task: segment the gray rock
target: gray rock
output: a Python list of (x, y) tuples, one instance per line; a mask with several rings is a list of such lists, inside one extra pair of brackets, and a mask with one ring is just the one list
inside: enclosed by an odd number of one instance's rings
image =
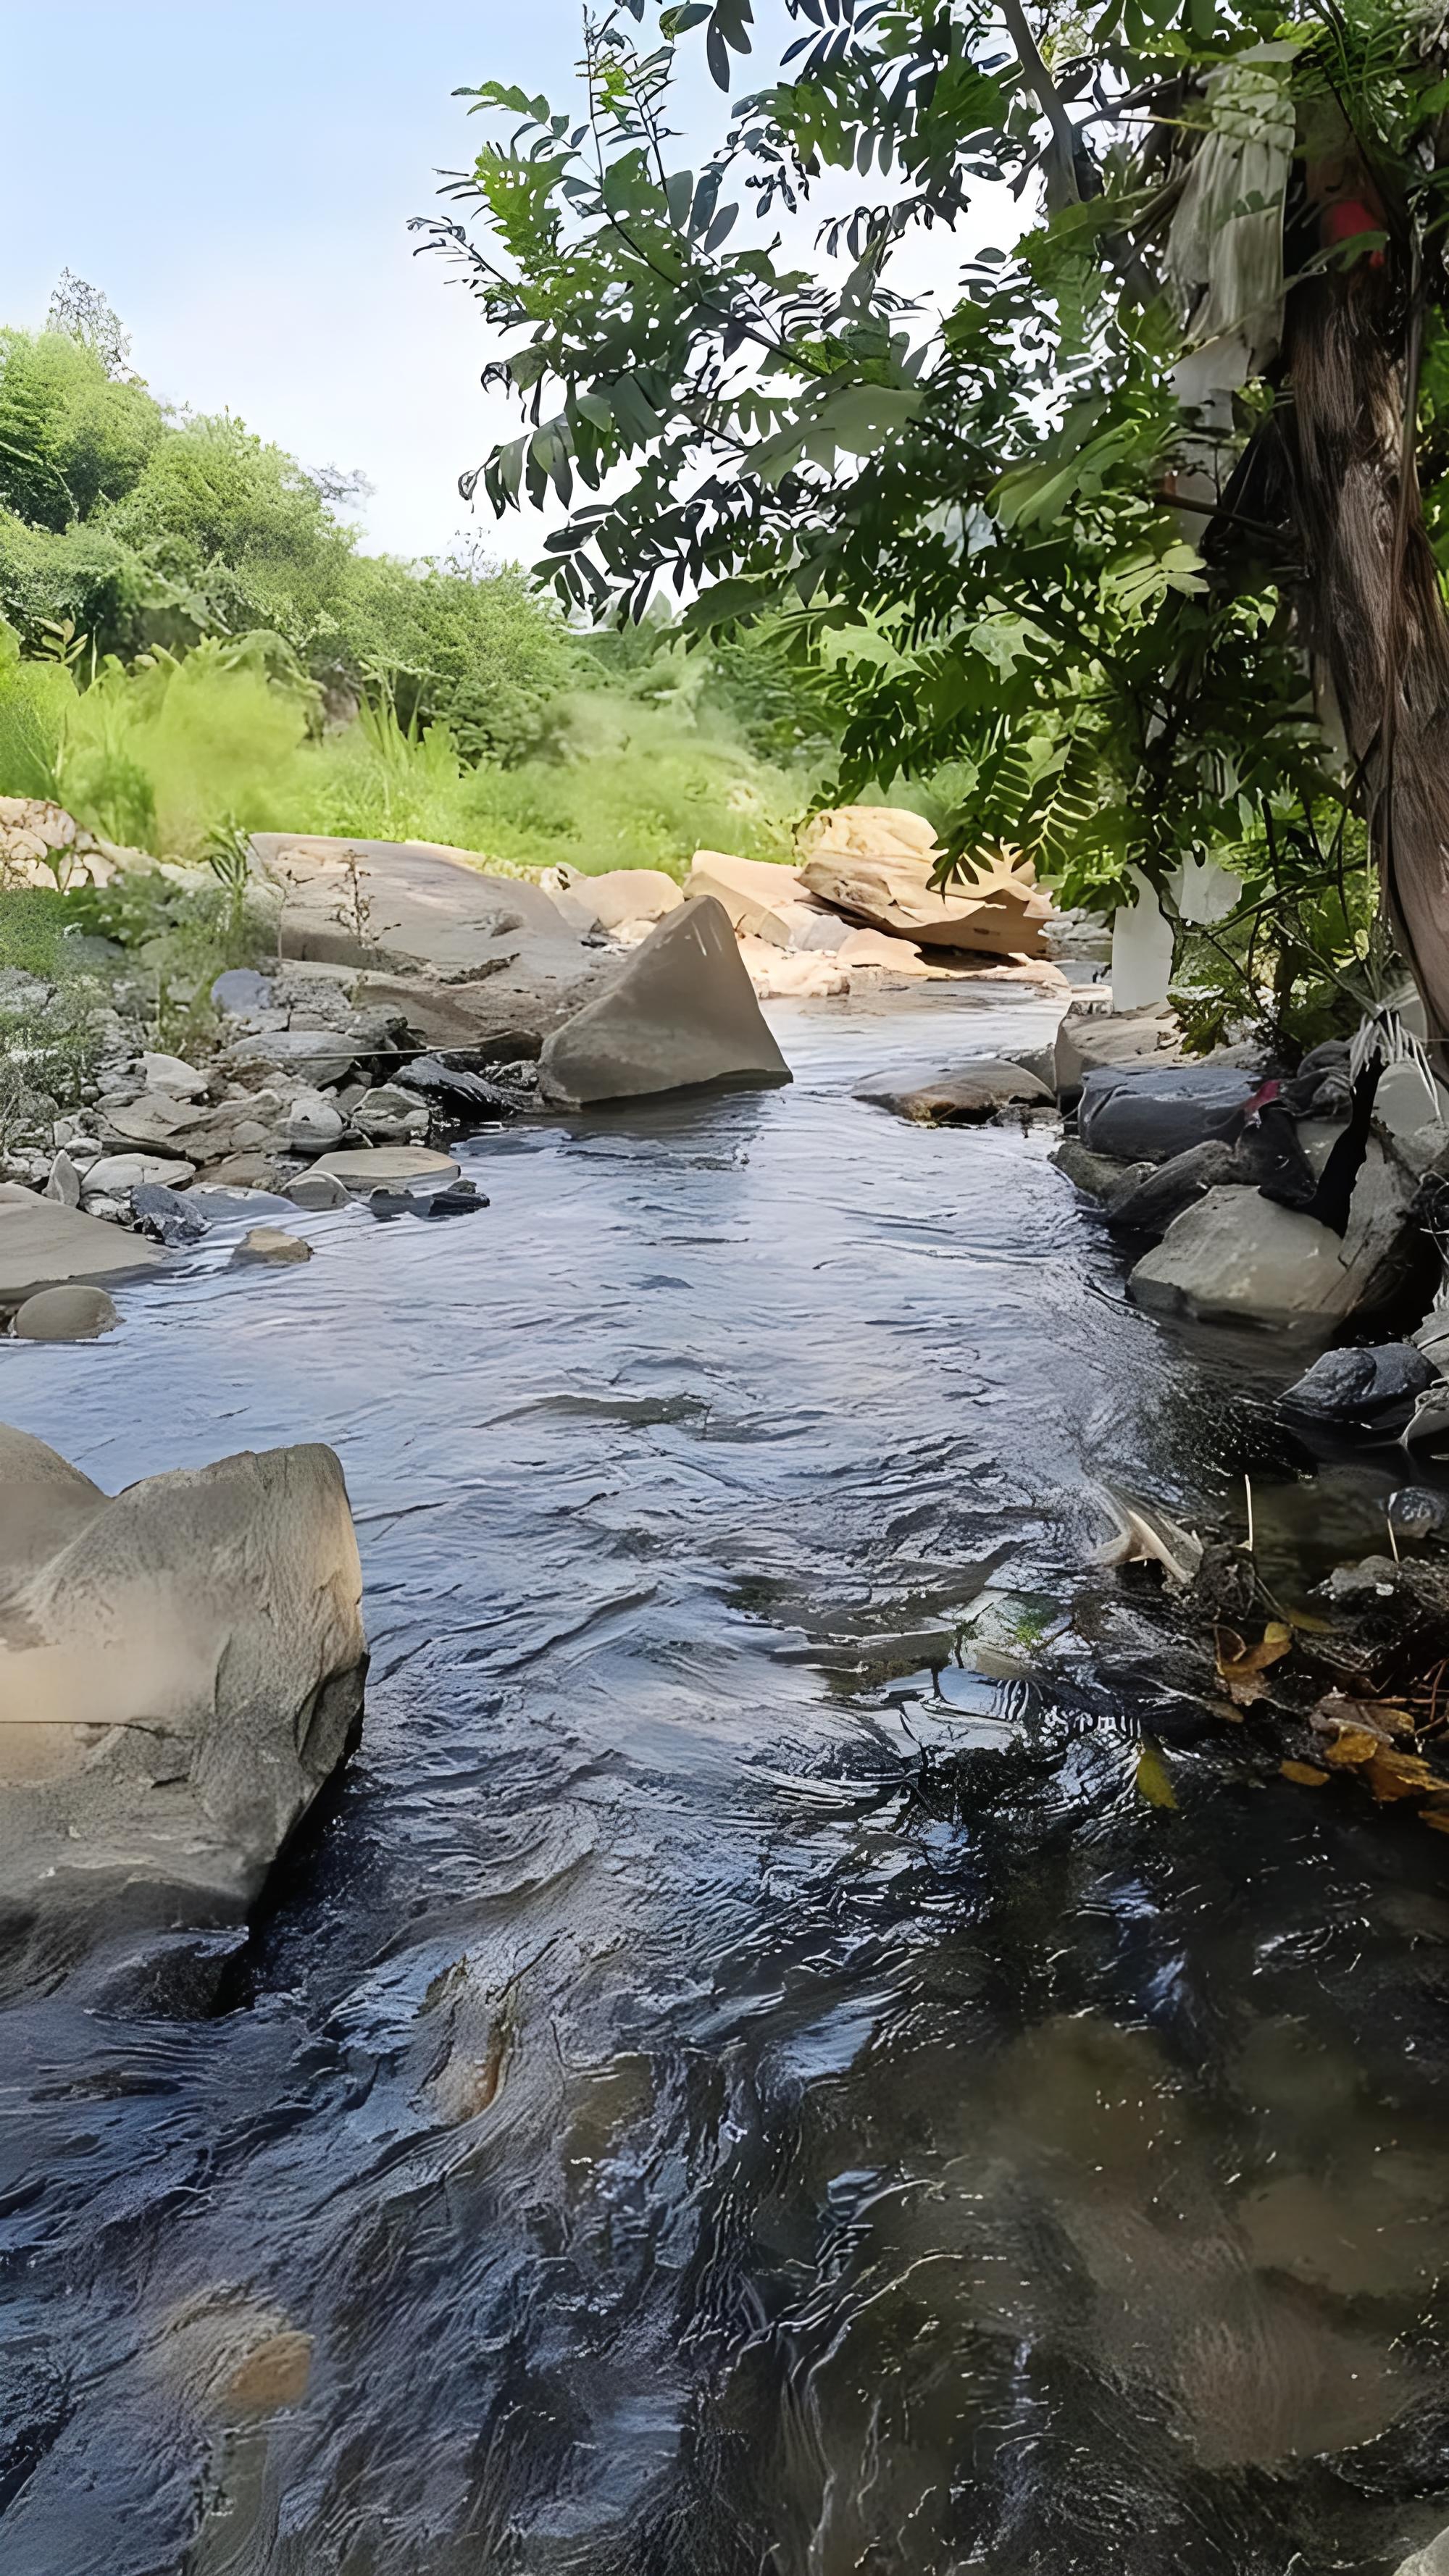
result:
[(349, 1194), (343, 1183), (330, 1173), (314, 1170), (296, 1177), (283, 1185), (283, 1197), (301, 1209), (315, 1211), (332, 1209), (349, 1203)]
[(1109, 1223), (1116, 1229), (1160, 1237), (1183, 1210), (1201, 1199), (1209, 1189), (1231, 1185), (1236, 1179), (1233, 1148), (1222, 1141), (1212, 1140), (1189, 1148), (1160, 1165), (1147, 1165), (1144, 1172), (1109, 1195), (1107, 1210)]
[(80, 1205), (82, 1190), (81, 1175), (69, 1153), (62, 1147), (55, 1155), (45, 1187), (45, 1196), (59, 1204), (74, 1208)]
[(334, 1101), (318, 1090), (310, 1089), (293, 1093), (286, 1103), (283, 1133), (288, 1150), (299, 1155), (317, 1154), (336, 1146), (342, 1138), (345, 1122), (341, 1111)]
[(140, 1186), (155, 1185), (171, 1188), (189, 1182), (193, 1171), (190, 1162), (164, 1156), (131, 1153), (101, 1156), (87, 1167), (81, 1179), (84, 1196), (120, 1197)]
[(1227, 1066), (1138, 1066), (1102, 1066), (1088, 1073), (1083, 1084), (1079, 1116), (1080, 1139), (1090, 1150), (1161, 1163), (1205, 1141), (1228, 1138), (1239, 1128), (1243, 1109), (1257, 1087), (1252, 1072)]
[(1102, 1067), (1154, 1060), (1159, 1063), (1176, 1061), (1179, 1053), (1177, 1021), (1169, 1010), (1116, 1014), (1088, 999), (1071, 1004), (1059, 1025), (1054, 1050), (1054, 1086), (1064, 1108), (1075, 1103), (1088, 1073)]
[(578, 941), (551, 895), (535, 882), (489, 875), (476, 854), (441, 845), (260, 833), (252, 837), (257, 858), (285, 889), (280, 941), (288, 957), (336, 965), (433, 974), (469, 973), (521, 934), (567, 943), (577, 953)]
[(153, 1477), (111, 1499), (37, 1440), (0, 1426), (0, 1673), (0, 1880), (9, 1901), (72, 1901), (125, 1884), (200, 1892), (232, 1913), (255, 1894), (276, 1854), (354, 1738), (368, 1651), (360, 1617), (361, 1573), (342, 1472), (330, 1448), (297, 1447), (232, 1457), (202, 1469)]
[(1449, 2527), (1402, 2561), (1395, 2572), (1395, 2576), (1449, 2576)]
[(1016, 1062), (982, 1058), (924, 1079), (872, 1076), (855, 1085), (855, 1097), (894, 1112), (914, 1123), (931, 1125), (984, 1123), (1000, 1108), (1015, 1105), (1052, 1104), (1055, 1096), (1045, 1081)]
[(460, 1168), (452, 1158), (433, 1149), (415, 1146), (379, 1146), (374, 1148), (342, 1149), (324, 1154), (314, 1166), (314, 1171), (334, 1176), (349, 1193), (366, 1196), (377, 1187), (390, 1187), (419, 1182), (435, 1184), (456, 1179)]
[(258, 1225), (251, 1228), (230, 1256), (234, 1265), (292, 1266), (308, 1262), (312, 1257), (312, 1247), (306, 1240), (276, 1226)]
[(117, 1309), (104, 1288), (78, 1284), (45, 1290), (27, 1299), (17, 1310), (10, 1329), (16, 1338), (52, 1342), (74, 1342), (93, 1339), (114, 1329), (119, 1321)]
[(210, 997), (213, 1007), (224, 1016), (248, 1016), (255, 1012), (270, 1009), (272, 1002), (272, 987), (267, 977), (253, 969), (238, 968), (225, 971), (215, 979), (210, 988)]
[(224, 1063), (244, 1079), (263, 1081), (278, 1076), (288, 1079), (293, 1087), (300, 1084), (319, 1089), (343, 1080), (356, 1062), (357, 1049), (343, 1035), (326, 1029), (296, 1027), (251, 1033), (229, 1048)]
[(133, 1217), (149, 1237), (172, 1245), (197, 1241), (208, 1232), (210, 1223), (191, 1192), (184, 1195), (163, 1184), (142, 1183), (131, 1191), (131, 1209)]
[(762, 1015), (724, 906), (711, 896), (699, 896), (664, 917), (622, 967), (612, 987), (546, 1040), (540, 1058), (540, 1092), (547, 1103), (572, 1106), (722, 1082), (777, 1082), (791, 1079), (788, 1067)]
[(1401, 1282), (1410, 1229), (1411, 1180), (1372, 1145), (1356, 1187), (1344, 1238), (1312, 1219), (1279, 1206), (1249, 1189), (1215, 1188), (1176, 1219), (1159, 1246), (1135, 1266), (1128, 1291), (1142, 1305), (1157, 1311), (1185, 1313), (1207, 1321), (1255, 1323), (1326, 1338), (1348, 1315), (1370, 1311), (1392, 1295)]
[(0, 1307), (16, 1306), (38, 1291), (79, 1281), (96, 1284), (151, 1275), (160, 1267), (163, 1257), (157, 1248), (96, 1218), (23, 1190), (0, 1186)]
[(1417, 1396), (1436, 1381), (1437, 1373), (1421, 1351), (1409, 1342), (1370, 1347), (1334, 1349), (1324, 1353), (1285, 1394), (1283, 1404), (1298, 1413), (1327, 1423), (1363, 1423), (1382, 1428), (1398, 1427), (1408, 1420)]
[(1048, 1158), (1080, 1192), (1104, 1202), (1133, 1187), (1152, 1173), (1155, 1167), (1147, 1162), (1124, 1164), (1112, 1157), (1090, 1152), (1076, 1137), (1065, 1137)]
[(421, 1142), (426, 1136), (429, 1120), (426, 1104), (398, 1085), (388, 1084), (367, 1090), (350, 1110), (351, 1122), (368, 1138), (385, 1143)]
[(162, 1091), (184, 1099), (192, 1099), (206, 1090), (208, 1078), (181, 1058), (149, 1051), (141, 1057), (141, 1069), (144, 1087), (147, 1092)]
[(184, 1204), (202, 1216), (209, 1225), (247, 1222), (271, 1215), (288, 1216), (297, 1203), (279, 1193), (243, 1185), (232, 1186), (202, 1182), (187, 1191)]

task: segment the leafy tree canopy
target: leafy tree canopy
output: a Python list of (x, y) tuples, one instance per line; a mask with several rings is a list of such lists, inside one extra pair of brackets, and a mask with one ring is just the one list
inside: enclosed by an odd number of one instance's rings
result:
[[(526, 426), (470, 476), (501, 514), (552, 494), (568, 517), (546, 541), (551, 579), (574, 611), (635, 617), (671, 589), (695, 634), (728, 637), (763, 615), (822, 673), (844, 726), (843, 787), (956, 764), (955, 848), (995, 834), (1029, 842), (1074, 898), (1119, 899), (1137, 869), (1166, 889), (1185, 860), (1211, 854), (1321, 890), (1343, 858), (1346, 803), (1374, 809), (1393, 750), (1384, 672), (1407, 667), (1383, 602), (1412, 551), (1414, 431), (1431, 475), (1449, 461), (1449, 366), (1441, 324), (1445, 81), (1439, 15), (1396, 0), (1323, 0), (1294, 20), (1253, 0), (1124, 0), (1029, 15), (1018, 0), (785, 0), (794, 38), (762, 87), (735, 98), (722, 146), (688, 169), (670, 122), (680, 49), (700, 40), (722, 91), (752, 70), (749, 0), (624, 1), (585, 21), (582, 114), (494, 82), (466, 94), (493, 129), (429, 239), (463, 265)], [(1020, 238), (956, 262), (940, 254), (984, 181), (1007, 184), (1023, 206)], [(1366, 458), (1378, 515), (1359, 564), (1332, 498)], [(954, 278), (943, 296), (911, 297), (899, 282), (923, 238)], [(1348, 427), (1327, 420), (1332, 347), (1341, 357)], [(1431, 488), (1428, 528), (1442, 542), (1445, 499)], [(1432, 563), (1421, 624), (1439, 617)]]

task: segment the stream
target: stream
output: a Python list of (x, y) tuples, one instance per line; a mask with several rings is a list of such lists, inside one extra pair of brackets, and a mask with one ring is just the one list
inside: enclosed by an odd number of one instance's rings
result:
[[(16, 1935), (0, 2002), (0, 2562), (14, 2576), (1042, 2576), (1381, 2576), (1448, 2521), (1449, 1847), (1367, 1802), (1238, 1777), (1229, 1745), (1163, 1740), (1176, 1806), (1141, 1794), (1140, 1739), (1157, 1731), (1151, 1675), (1098, 1643), (1102, 1481), (1229, 1524), (1252, 1465), (1264, 1546), (1301, 1582), (1380, 1540), (1394, 1458), (1276, 1466), (1268, 1400), (1293, 1367), (1280, 1348), (1167, 1329), (1123, 1303), (1121, 1260), (1049, 1160), (1053, 1126), (918, 1129), (850, 1096), (861, 1076), (1040, 1042), (1056, 1008), (987, 986), (864, 1004), (772, 1006), (793, 1088), (657, 1101), (571, 1125), (525, 1122), (462, 1149), (492, 1209), (449, 1225), (310, 1215), (308, 1268), (229, 1273), (218, 1245), (123, 1302), (123, 1331), (93, 1348), (5, 1348), (0, 1410), (110, 1487), (245, 1447), (324, 1438), (341, 1453), (360, 1530), (373, 1661), (362, 1747), (282, 1867), (251, 1932), (112, 1926), (69, 1952)], [(258, 2318), (282, 2345), (279, 2386), (222, 2422), (210, 2392)]]

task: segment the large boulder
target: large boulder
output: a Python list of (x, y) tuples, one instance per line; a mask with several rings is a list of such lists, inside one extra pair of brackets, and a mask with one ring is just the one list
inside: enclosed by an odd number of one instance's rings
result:
[(1175, 1219), (1163, 1239), (1130, 1273), (1129, 1292), (1143, 1307), (1218, 1322), (1241, 1322), (1325, 1337), (1352, 1314), (1374, 1311), (1402, 1285), (1411, 1242), (1411, 1182), (1373, 1146), (1354, 1190), (1347, 1231), (1342, 1238), (1316, 1220), (1271, 1202), (1249, 1188), (1215, 1188)]
[(1243, 1110), (1257, 1086), (1254, 1074), (1240, 1068), (1203, 1065), (1101, 1066), (1087, 1075), (1082, 1088), (1078, 1121), (1081, 1140), (1089, 1150), (1131, 1161), (1164, 1162), (1210, 1140), (1230, 1140), (1241, 1126)]
[(665, 917), (622, 968), (611, 988), (545, 1041), (540, 1062), (540, 1094), (547, 1103), (569, 1106), (723, 1082), (789, 1081), (789, 1069), (764, 1019), (727, 914), (713, 897), (699, 896)]
[(341, 1467), (330, 1448), (305, 1446), (226, 1458), (211, 1466), (152, 1477), (111, 1498), (38, 1440), (0, 1425), (0, 1896), (10, 1902), (145, 1882), (202, 1895), (233, 1910), (255, 1895), (273, 1859), (355, 1737), (367, 1660), (358, 1554)]
[(471, 970), (498, 953), (502, 942), (523, 931), (578, 943), (576, 931), (547, 890), (530, 880), (492, 876), (479, 855), (442, 845), (258, 833), (250, 845), (262, 870), (282, 895), (281, 945), (284, 955), (338, 964), (447, 975)]
[(925, 946), (977, 951), (996, 956), (1041, 953), (1043, 928), (1051, 916), (1051, 901), (1036, 885), (1030, 862), (1008, 852), (976, 855), (974, 876), (964, 876), (943, 894), (931, 881), (941, 855), (929, 823), (901, 809), (855, 807), (838, 809), (814, 818), (805, 835), (809, 853), (799, 872), (800, 887), (824, 903), (871, 927)]
[(101, 1284), (152, 1275), (165, 1258), (157, 1246), (73, 1208), (10, 1185), (0, 1186), (0, 1310), (15, 1308), (38, 1291), (77, 1282)]
[(1016, 1063), (984, 1058), (925, 1078), (870, 1077), (855, 1086), (855, 1096), (921, 1125), (980, 1124), (1004, 1107), (1053, 1105), (1053, 1094), (1041, 1077)]

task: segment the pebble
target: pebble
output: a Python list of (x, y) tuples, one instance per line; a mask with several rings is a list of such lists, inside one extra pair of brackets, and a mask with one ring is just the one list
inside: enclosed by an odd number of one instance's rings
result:
[(280, 1266), (304, 1263), (312, 1258), (312, 1248), (309, 1243), (279, 1227), (261, 1225), (252, 1227), (231, 1255), (233, 1264), (260, 1264)]

